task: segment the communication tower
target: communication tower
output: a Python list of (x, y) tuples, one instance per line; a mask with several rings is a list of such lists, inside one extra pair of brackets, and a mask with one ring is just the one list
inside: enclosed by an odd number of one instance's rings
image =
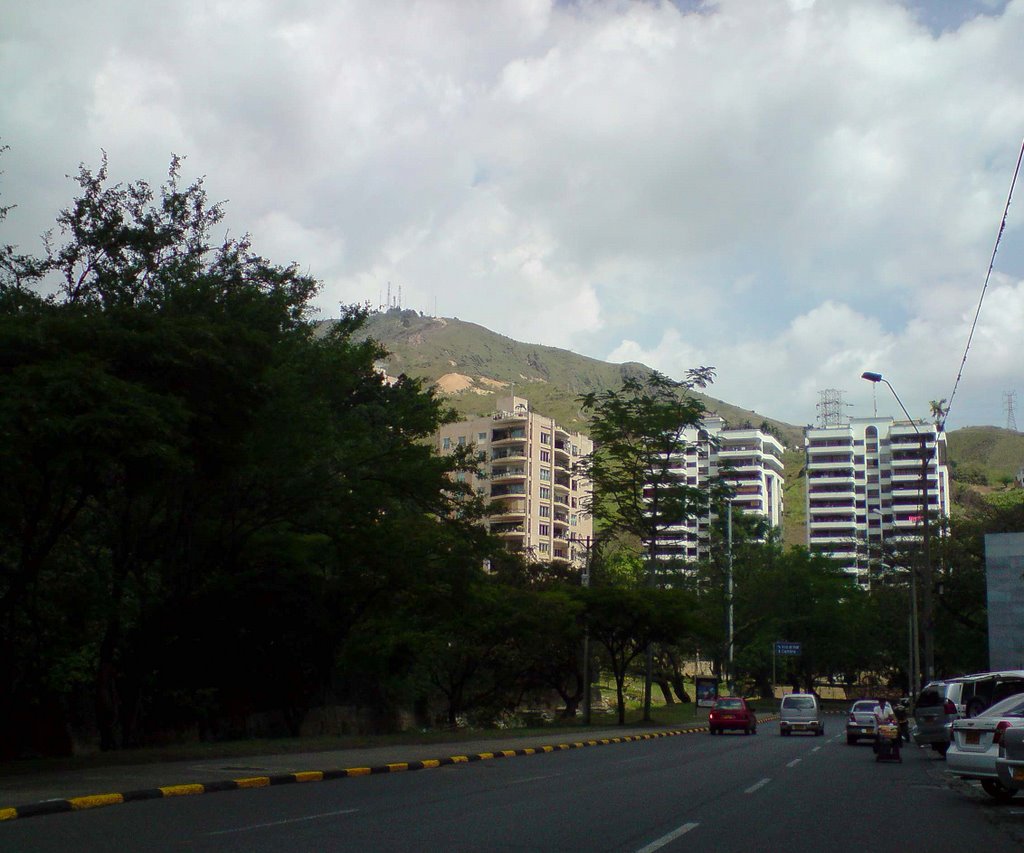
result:
[(1004, 393), (1004, 409), (1006, 413), (1006, 430), (1018, 431), (1015, 415), (1015, 410), (1016, 390), (1011, 390)]
[(822, 428), (833, 426), (841, 426), (847, 424), (847, 417), (844, 412), (844, 408), (850, 405), (843, 401), (843, 391), (836, 389), (824, 389), (819, 392), (819, 401), (816, 406), (817, 412), (818, 426)]

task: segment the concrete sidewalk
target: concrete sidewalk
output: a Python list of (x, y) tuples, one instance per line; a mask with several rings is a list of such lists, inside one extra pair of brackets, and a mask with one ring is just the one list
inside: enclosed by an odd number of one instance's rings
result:
[[(421, 769), (449, 764), (492, 759), (704, 732), (708, 729), (699, 723), (677, 728), (629, 726), (570, 732), (555, 732), (519, 738), (480, 738), (460, 743), (395, 745), (327, 751), (101, 767), (57, 772), (37, 772), (0, 777), (0, 820), (113, 804), (134, 799), (147, 799), (295, 782), (316, 781), (353, 776)], [(129, 791), (135, 796), (122, 796)]]

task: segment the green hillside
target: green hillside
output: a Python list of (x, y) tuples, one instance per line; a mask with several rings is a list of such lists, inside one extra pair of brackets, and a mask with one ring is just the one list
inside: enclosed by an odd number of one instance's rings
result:
[(947, 434), (951, 477), (961, 483), (995, 486), (1011, 482), (1024, 462), (1024, 433), (990, 426), (960, 428)]
[[(570, 429), (586, 430), (585, 420), (576, 401), (582, 393), (620, 388), (624, 377), (646, 373), (651, 369), (639, 363), (612, 364), (561, 349), (516, 341), (475, 324), (449, 318), (425, 317), (413, 311), (392, 310), (370, 315), (363, 334), (380, 342), (392, 353), (385, 366), (391, 376), (403, 373), (439, 384), (456, 410), (465, 415), (481, 415), (494, 411), (494, 397), (513, 393), (529, 399), (533, 409), (551, 417)], [(697, 395), (712, 413), (718, 414), (732, 426), (768, 424), (787, 446), (801, 443), (801, 428), (705, 395)]]

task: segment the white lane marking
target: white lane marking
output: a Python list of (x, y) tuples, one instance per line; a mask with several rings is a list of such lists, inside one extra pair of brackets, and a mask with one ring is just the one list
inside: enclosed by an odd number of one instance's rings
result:
[(764, 778), (747, 789), (743, 793), (750, 794), (755, 792), (770, 782), (770, 778)]
[(692, 822), (683, 825), (675, 830), (643, 847), (639, 849), (636, 853), (652, 853), (699, 826), (698, 822)]
[(797, 758), (787, 763), (786, 767), (791, 768), (795, 766), (803, 760), (801, 758)]
[(260, 829), (275, 826), (301, 822), (354, 813), (359, 809), (347, 809), (319, 814), (252, 825), (225, 830), (211, 832), (207, 834), (212, 836), (223, 835)]
[(821, 749), (820, 745), (819, 747), (815, 747), (812, 749), (812, 753), (819, 751)]
[(557, 773), (553, 774), (541, 775), (530, 777), (517, 779), (508, 781), (508, 784), (518, 784), (536, 781), (545, 779), (554, 778), (565, 775), (561, 773)]

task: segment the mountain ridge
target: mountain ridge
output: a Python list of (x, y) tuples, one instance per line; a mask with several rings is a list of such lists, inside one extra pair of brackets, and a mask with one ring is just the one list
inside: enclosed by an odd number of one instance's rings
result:
[[(493, 411), (493, 397), (513, 392), (530, 400), (532, 407), (571, 429), (584, 430), (587, 420), (577, 405), (579, 396), (588, 392), (618, 389), (625, 378), (646, 376), (653, 369), (638, 362), (610, 363), (559, 348), (520, 342), (476, 324), (452, 318), (427, 317), (414, 311), (393, 309), (369, 315), (360, 335), (380, 342), (390, 353), (383, 366), (390, 375), (406, 374), (436, 384), (456, 411), (467, 416), (483, 415)], [(764, 424), (789, 447), (802, 446), (802, 426), (797, 426), (699, 392), (693, 392), (713, 414), (721, 416), (732, 426)]]

